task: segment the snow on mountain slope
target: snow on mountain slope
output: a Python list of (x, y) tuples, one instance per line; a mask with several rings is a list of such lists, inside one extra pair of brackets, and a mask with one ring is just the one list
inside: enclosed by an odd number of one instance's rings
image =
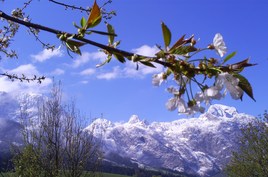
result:
[(37, 107), (38, 103), (43, 97), (43, 96), (39, 94), (29, 93), (22, 93), (18, 95), (14, 95), (11, 93), (4, 92), (0, 92), (0, 119), (7, 119), (17, 121), (21, 120), (20, 119), (21, 113), (27, 113), (30, 118), (34, 118), (36, 116), (37, 112)]
[(114, 157), (109, 154), (117, 154), (123, 157), (127, 157), (139, 163), (152, 167), (161, 167), (179, 171), (194, 175), (203, 176), (210, 176), (220, 171), (229, 160), (231, 155), (231, 151), (238, 149), (238, 137), (240, 133), (239, 128), (256, 119), (251, 116), (237, 112), (235, 108), (217, 104), (210, 106), (207, 112), (203, 114), (198, 118), (181, 119), (170, 122), (154, 122), (150, 124), (145, 121), (141, 120), (135, 114), (130, 118), (128, 122), (122, 123), (113, 123), (105, 119), (97, 119), (85, 129), (90, 130), (94, 129), (94, 136), (102, 139), (104, 145), (103, 148), (106, 158), (112, 161)]
[[(105, 158), (110, 161), (116, 161), (117, 157), (117, 163), (128, 158), (139, 164), (157, 168), (161, 167), (200, 176), (210, 176), (220, 171), (229, 160), (231, 155), (231, 151), (238, 149), (238, 137), (240, 133), (239, 128), (256, 119), (251, 116), (242, 113), (238, 113), (235, 108), (217, 104), (211, 106), (206, 113), (202, 114), (199, 118), (195, 118), (181, 119), (170, 122), (155, 122), (149, 123), (143, 120), (140, 120), (138, 116), (132, 115), (128, 122), (120, 123), (114, 123), (104, 119), (97, 119), (85, 129), (88, 130), (94, 130), (94, 136), (101, 139), (103, 143), (103, 149), (105, 153)], [(20, 128), (21, 110), (33, 121), (37, 114), (37, 108), (36, 106), (42, 97), (41, 95), (33, 94), (23, 94), (15, 96), (10, 93), (0, 92), (0, 148), (7, 147), (10, 143), (19, 141)]]
[(37, 106), (38, 102), (42, 97), (41, 95), (37, 94), (25, 93), (18, 95), (13, 95), (12, 93), (0, 92), (0, 154), (3, 151), (9, 150), (10, 145), (13, 143), (22, 143), (22, 138), (20, 129), (22, 127), (20, 123), (23, 118), (23, 116), (27, 116), (27, 120), (31, 119), (31, 121), (35, 121), (34, 120), (37, 116)]

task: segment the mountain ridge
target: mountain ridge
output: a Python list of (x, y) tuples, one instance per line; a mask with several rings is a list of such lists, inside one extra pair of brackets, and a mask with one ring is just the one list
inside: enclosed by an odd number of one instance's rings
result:
[(236, 108), (218, 104), (216, 104), (209, 107), (208, 111), (197, 118), (180, 119), (169, 122), (155, 122), (149, 123), (141, 119), (136, 115), (131, 116), (128, 122), (114, 123), (105, 119), (97, 119), (84, 130), (94, 130), (94, 134), (96, 138), (102, 138), (105, 157), (110, 160), (109, 154), (119, 153), (122, 157), (127, 157), (134, 161), (147, 166), (156, 167), (162, 167), (180, 172), (187, 173), (191, 175), (204, 176), (210, 176), (221, 171), (223, 167), (227, 164), (230, 159), (232, 151), (237, 149), (239, 145), (238, 138), (240, 134), (240, 128), (255, 120), (255, 117), (242, 113), (238, 113)]
[[(85, 128), (85, 131), (93, 131), (95, 138), (100, 140), (103, 144), (104, 158), (108, 161), (118, 164), (122, 163), (122, 158), (125, 161), (123, 165), (129, 165), (129, 161), (137, 164), (141, 167), (164, 168), (196, 176), (211, 176), (221, 171), (229, 161), (231, 156), (231, 152), (237, 150), (239, 145), (240, 128), (247, 125), (248, 123), (256, 120), (255, 117), (239, 112), (233, 107), (217, 104), (210, 106), (206, 112), (197, 118), (190, 118), (180, 119), (168, 122), (148, 122), (139, 118), (137, 115), (132, 115), (127, 122), (112, 122), (106, 119), (100, 118), (92, 122), (89, 126)], [(0, 131), (0, 147), (6, 147), (16, 141), (21, 142), (19, 134), (20, 111), (23, 110), (33, 121), (37, 114), (37, 106), (42, 96), (37, 94), (21, 94), (18, 98), (7, 93), (0, 92)], [(7, 128), (10, 135), (7, 135)]]

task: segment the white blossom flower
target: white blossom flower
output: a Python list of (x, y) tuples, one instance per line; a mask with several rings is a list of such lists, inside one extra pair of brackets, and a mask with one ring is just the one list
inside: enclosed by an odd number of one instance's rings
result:
[(181, 76), (176, 78), (175, 80), (177, 84), (181, 86), (182, 85), (187, 84), (185, 83), (189, 82), (189, 80), (186, 76), (182, 75)]
[(206, 108), (202, 107), (200, 103), (195, 104), (194, 106), (188, 107), (185, 113), (186, 114), (191, 115), (197, 113), (197, 112), (204, 113), (205, 109)]
[(153, 75), (152, 84), (155, 86), (160, 86), (164, 80), (164, 72), (160, 72), (162, 73), (156, 74)]
[(179, 90), (174, 87), (175, 86), (171, 86), (166, 89), (169, 93), (173, 94), (177, 94), (178, 95), (179, 94)]
[(239, 79), (235, 77), (230, 74), (225, 72), (226, 73), (223, 73), (219, 74), (215, 83), (216, 87), (219, 87), (217, 88), (222, 89), (224, 85), (226, 88), (230, 93), (232, 98), (236, 100), (241, 98), (241, 97), (243, 94), (243, 90), (238, 86), (239, 82)]
[(28, 22), (30, 22), (30, 19), (27, 17), (26, 16), (23, 20), (23, 21)]
[(216, 86), (213, 86), (207, 89), (202, 92), (200, 92), (196, 93), (195, 98), (196, 101), (198, 102), (202, 102), (204, 101), (207, 105), (210, 104), (213, 99), (219, 100), (225, 96), (220, 92), (221, 90), (220, 88)]
[(175, 96), (177, 97), (174, 97), (168, 100), (168, 102), (166, 104), (166, 108), (171, 111), (176, 110), (174, 109), (178, 109), (179, 114), (180, 113), (185, 113), (186, 111), (186, 107), (185, 102), (181, 97)]
[(219, 33), (217, 33), (214, 38), (213, 41), (213, 45), (215, 48), (215, 49), (220, 56), (222, 57), (226, 54), (227, 50), (227, 48), (224, 41), (223, 42), (223, 38), (221, 34)]

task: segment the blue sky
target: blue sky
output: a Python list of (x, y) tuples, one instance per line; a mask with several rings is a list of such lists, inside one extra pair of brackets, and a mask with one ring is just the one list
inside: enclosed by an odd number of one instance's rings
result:
[[(239, 112), (243, 112), (257, 116), (268, 108), (267, 102), (268, 96), (268, 85), (267, 81), (268, 71), (268, 21), (268, 2), (264, 0), (239, 0), (235, 1), (229, 0), (205, 0), (201, 1), (193, 0), (148, 0), (144, 1), (138, 0), (123, 1), (115, 0), (106, 9), (116, 10), (117, 15), (110, 22), (118, 35), (117, 39), (121, 40), (120, 49), (142, 54), (151, 55), (157, 50), (155, 44), (163, 45), (162, 33), (160, 24), (163, 20), (172, 32), (172, 43), (184, 34), (188, 36), (193, 34), (199, 39), (198, 46), (204, 47), (211, 43), (216, 33), (221, 33), (224, 38), (229, 53), (237, 50), (237, 54), (232, 61), (237, 62), (250, 57), (251, 63), (258, 63), (258, 65), (247, 69), (242, 73), (251, 82), (254, 92), (255, 102), (245, 95), (243, 101), (232, 100), (229, 95), (223, 100), (213, 102), (236, 107)], [(115, 60), (109, 64), (97, 69), (95, 65), (103, 61), (104, 56), (100, 53), (96, 47), (90, 46), (82, 47), (83, 56), (73, 55), (73, 58), (69, 57), (64, 46), (52, 53), (43, 49), (35, 40), (33, 36), (29, 35), (26, 28), (21, 28), (11, 47), (19, 53), (19, 59), (2, 59), (0, 67), (1, 71), (9, 70), (15, 73), (36, 74), (47, 76), (47, 80), (42, 84), (11, 83), (4, 78), (0, 78), (0, 90), (12, 92), (28, 91), (37, 92), (45, 92), (51, 85), (53, 75), (56, 81), (61, 79), (65, 98), (75, 98), (78, 107), (82, 113), (89, 117), (96, 118), (102, 115), (112, 121), (127, 121), (132, 114), (137, 114), (140, 118), (150, 121), (169, 121), (184, 117), (184, 115), (178, 115), (176, 111), (170, 112), (165, 107), (165, 103), (172, 95), (165, 91), (168, 84), (157, 87), (152, 85), (152, 75), (162, 71), (161, 66), (154, 69), (142, 68), (137, 72), (132, 63), (121, 64)], [(80, 18), (86, 15), (79, 12), (71, 11), (42, 0), (33, 2), (27, 10), (34, 23), (38, 23), (69, 32), (77, 32), (71, 22), (79, 23)], [(9, 14), (17, 6), (23, 6), (19, 1), (10, 0), (0, 4), (0, 9)], [(44, 32), (40, 32), (41, 39), (57, 46), (61, 44), (54, 35)], [(108, 38), (101, 36), (94, 35), (87, 38), (106, 44)], [(79, 1), (79, 6), (92, 6), (92, 1)], [(105, 25), (101, 24), (96, 29), (101, 30), (105, 29)], [(216, 53), (210, 52), (209, 56), (219, 57)], [(97, 1), (100, 5), (104, 1)], [(77, 2), (72, 0), (70, 4)]]

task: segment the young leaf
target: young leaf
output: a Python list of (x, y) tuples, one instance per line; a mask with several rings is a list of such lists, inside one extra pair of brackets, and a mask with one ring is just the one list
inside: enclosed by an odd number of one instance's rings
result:
[(67, 48), (71, 51), (80, 55), (81, 55), (81, 52), (80, 47), (86, 44), (87, 43), (83, 43), (78, 41), (71, 40), (67, 40), (65, 44), (66, 44)]
[[(113, 34), (115, 33), (113, 26), (107, 23), (107, 29), (108, 33)], [(113, 35), (109, 35), (109, 39), (108, 40), (110, 45), (112, 45), (114, 42), (114, 36)]]
[(99, 67), (101, 67), (107, 63), (109, 63), (111, 61), (112, 57), (112, 55), (110, 54), (108, 54), (107, 59), (103, 62), (99, 64), (96, 65), (97, 69)]
[(185, 35), (183, 35), (170, 49), (171, 53), (173, 49), (174, 50), (178, 47), (179, 47), (184, 44), (186, 43), (184, 39), (185, 37)]
[(77, 28), (79, 29), (80, 27), (74, 22), (73, 21), (73, 25)]
[(86, 28), (85, 27), (87, 23), (86, 19), (83, 17), (82, 18), (80, 21), (80, 24), (82, 28)]
[(226, 57), (223, 62), (222, 64), (226, 63), (226, 62), (236, 55), (236, 52), (233, 52), (227, 56)]
[(111, 33), (101, 31), (93, 30), (89, 30), (86, 32), (94, 33), (102, 35), (115, 36), (117, 35), (113, 33)]
[(67, 42), (72, 45), (79, 47), (84, 46), (86, 43), (73, 40), (68, 39)]
[(166, 48), (170, 45), (171, 39), (171, 33), (168, 27), (162, 22), (161, 24), (162, 28), (163, 38), (164, 38), (165, 48)]
[(69, 50), (80, 55), (82, 55), (81, 52), (81, 50), (79, 49), (80, 48), (70, 43), (66, 42), (66, 45), (68, 49)]
[(256, 101), (253, 95), (253, 91), (251, 85), (247, 79), (243, 76), (239, 74), (234, 74), (233, 76), (239, 79), (239, 83), (238, 85), (249, 97), (255, 101)]
[(151, 62), (145, 61), (139, 61), (144, 65), (150, 67), (156, 68)]
[(115, 53), (112, 55), (114, 55), (116, 59), (122, 63), (125, 63), (126, 61), (124, 57), (120, 54)]
[(191, 52), (197, 51), (197, 48), (193, 47), (195, 46), (188, 45), (190, 46), (183, 46), (177, 47), (174, 51), (173, 49), (172, 54), (183, 55), (184, 55)]
[(101, 15), (101, 11), (95, 0), (94, 3), (93, 7), (92, 7), (90, 15), (87, 22), (86, 29), (91, 28), (99, 24), (101, 21), (102, 16)]

